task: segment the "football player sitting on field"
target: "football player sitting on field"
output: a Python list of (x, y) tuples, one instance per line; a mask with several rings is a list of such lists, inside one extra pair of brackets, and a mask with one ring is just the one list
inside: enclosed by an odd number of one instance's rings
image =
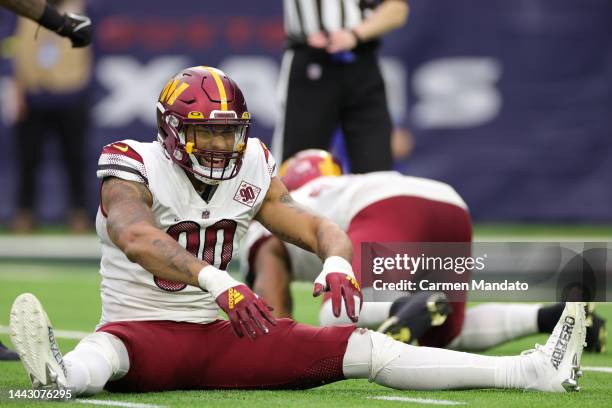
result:
[[(357, 281), (361, 284), (361, 242), (472, 242), (472, 227), (466, 204), (451, 186), (434, 180), (405, 176), (395, 172), (380, 172), (357, 175), (343, 175), (339, 164), (331, 154), (322, 150), (312, 149), (301, 152), (284, 162), (279, 171), (280, 176), (295, 201), (316, 213), (323, 214), (347, 232), (353, 247), (352, 265)], [(448, 303), (446, 293), (426, 291), (400, 297), (392, 302), (365, 302), (357, 326), (374, 328), (407, 343), (416, 340), (422, 345), (467, 350), (483, 350), (507, 341), (536, 333), (551, 333), (564, 308), (562, 303), (544, 306), (524, 303), (481, 304), (466, 310), (464, 298)], [(314, 281), (321, 268), (321, 260), (313, 254), (275, 237), (260, 224), (254, 221), (248, 231), (241, 249), (241, 269), (247, 283), (274, 308), (275, 317), (291, 317), (291, 297), (289, 286), (290, 281)], [(601, 352), (605, 344), (605, 327), (602, 319), (588, 309), (587, 350)], [(351, 323), (344, 309), (338, 319), (328, 292), (324, 297), (320, 312), (320, 324), (324, 326)], [(373, 288), (362, 287), (364, 292)]]
[[(525, 355), (506, 357), (481, 356), (442, 349), (412, 346), (355, 326), (314, 327), (273, 317), (263, 299), (225, 272), (253, 218), (259, 221), (278, 237), (316, 253), (323, 261), (323, 268), (315, 282), (315, 293), (331, 292), (335, 311), (343, 303), (351, 320), (357, 322), (361, 293), (351, 266), (352, 243), (339, 226), (297, 205), (277, 176), (275, 161), (260, 140), (247, 138), (251, 118), (240, 88), (223, 71), (210, 67), (191, 67), (180, 72), (166, 84), (157, 102), (158, 140), (146, 144), (127, 139), (103, 147), (97, 174), (102, 181), (100, 206), (95, 224), (102, 244), (101, 275), (102, 315), (96, 331), (80, 341), (76, 348), (62, 357), (54, 337), (52, 326), (40, 302), (31, 293), (18, 296), (11, 311), (11, 339), (35, 388), (70, 389), (73, 395), (94, 395), (103, 389), (125, 392), (219, 389), (301, 389), (350, 378), (365, 378), (382, 385), (403, 390), (414, 389), (516, 388), (556, 392), (576, 390), (582, 347), (586, 333), (584, 303), (568, 303), (548, 342)], [(229, 320), (219, 319), (219, 308), (227, 314)]]

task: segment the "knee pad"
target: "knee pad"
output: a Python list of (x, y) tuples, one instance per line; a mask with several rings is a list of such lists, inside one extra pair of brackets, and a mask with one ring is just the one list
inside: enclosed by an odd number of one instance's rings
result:
[(366, 374), (369, 381), (374, 382), (379, 374), (389, 363), (398, 358), (406, 345), (396, 341), (390, 337), (380, 333), (364, 329), (357, 329), (350, 337), (348, 343), (343, 366), (345, 377), (350, 378), (363, 378)]
[(370, 337), (372, 343), (371, 366), (369, 381), (374, 382), (379, 374), (389, 363), (398, 358), (407, 345), (397, 341), (390, 337), (382, 333), (369, 331)]
[(94, 395), (101, 391), (108, 381), (118, 379), (124, 376), (129, 371), (129, 359), (127, 350), (120, 339), (108, 333), (96, 332), (82, 339), (74, 350), (63, 356), (68, 368), (67, 385), (74, 391), (75, 395)]
[(96, 332), (87, 336), (81, 340), (75, 349), (77, 352), (79, 348), (91, 350), (102, 356), (109, 364), (112, 370), (111, 380), (116, 380), (124, 376), (129, 370), (130, 364), (127, 349), (121, 340), (112, 334), (104, 332)]

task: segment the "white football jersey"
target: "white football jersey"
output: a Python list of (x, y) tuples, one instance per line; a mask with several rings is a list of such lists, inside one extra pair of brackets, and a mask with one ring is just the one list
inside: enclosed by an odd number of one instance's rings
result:
[[(443, 202), (467, 209), (466, 203), (452, 187), (445, 183), (429, 179), (407, 176), (394, 171), (363, 174), (321, 177), (313, 180), (293, 192), (291, 197), (314, 212), (322, 215), (339, 225), (345, 232), (348, 228), (350, 223), (354, 216), (363, 209), (376, 202), (389, 198), (399, 196), (409, 196), (420, 197), (435, 201)], [(294, 245), (285, 243), (290, 260), (292, 279), (299, 281), (313, 281), (322, 270), (322, 262), (317, 256)], [(257, 244), (271, 234), (260, 224), (253, 221), (245, 238), (241, 251), (241, 271), (244, 276), (249, 276), (250, 271), (249, 258), (253, 256), (252, 249), (256, 249)]]
[[(152, 208), (158, 227), (174, 238), (188, 251), (218, 268), (225, 270), (238, 250), (238, 246), (253, 218), (258, 212), (276, 172), (276, 167), (273, 157), (258, 139), (251, 138), (248, 142), (241, 169), (236, 177), (220, 183), (209, 203), (203, 200), (193, 187), (184, 170), (170, 160), (161, 144), (157, 142), (145, 143), (127, 140), (105, 146), (99, 160), (97, 178), (115, 177), (145, 184), (154, 196)], [(138, 264), (131, 262), (121, 250), (115, 246), (108, 236), (105, 212), (102, 206), (97, 213), (96, 228), (102, 244), (101, 276), (102, 315), (100, 325), (115, 321), (166, 320), (199, 323), (208, 323), (218, 318), (218, 308), (213, 297), (199, 288), (157, 278)]]

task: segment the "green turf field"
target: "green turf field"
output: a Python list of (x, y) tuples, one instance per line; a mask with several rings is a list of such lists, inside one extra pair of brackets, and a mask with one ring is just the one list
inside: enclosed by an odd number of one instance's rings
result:
[[(510, 238), (518, 236), (544, 236), (551, 237), (552, 241), (557, 236), (566, 238), (588, 236), (603, 238), (608, 240), (612, 239), (612, 225), (576, 224), (529, 223), (531, 224), (509, 223), (476, 223), (474, 227), (475, 236), (507, 236)], [(55, 236), (65, 234), (69, 231), (64, 226), (54, 225), (42, 225), (33, 232), (34, 235), (44, 235)], [(0, 224), (0, 235), (9, 235), (12, 233), (5, 227)]]
[[(612, 374), (586, 371), (582, 382), (583, 390), (578, 393), (556, 395), (530, 392), (498, 390), (430, 392), (411, 392), (390, 390), (363, 380), (345, 381), (306, 391), (220, 391), (156, 393), (135, 395), (102, 393), (92, 398), (98, 400), (127, 402), (161, 406), (225, 406), (234, 408), (238, 406), (259, 407), (282, 406), (347, 406), (390, 407), (406, 405), (423, 405), (417, 402), (376, 400), (370, 398), (384, 396), (406, 397), (415, 399), (444, 400), (449, 403), (460, 403), (472, 406), (521, 407), (525, 406), (556, 407), (578, 406), (582, 408), (612, 406)], [(99, 279), (95, 265), (34, 265), (23, 263), (0, 263), (0, 326), (7, 327), (11, 302), (19, 294), (28, 290), (40, 298), (57, 330), (91, 331), (98, 321), (100, 304), (98, 289)], [(8, 389), (23, 389), (28, 387), (29, 383), (20, 363), (0, 362), (0, 407), (7, 404), (36, 405), (33, 401), (8, 401)], [(296, 300), (296, 318), (303, 322), (316, 323), (318, 303), (309, 296), (310, 286), (298, 283), (293, 289)], [(535, 342), (545, 342), (545, 336), (534, 336), (490, 350), (489, 355), (515, 354), (532, 347)], [(612, 367), (612, 354), (584, 355), (583, 366), (599, 366)], [(601, 304), (598, 310), (610, 321), (612, 317), (612, 304)], [(64, 352), (70, 350), (78, 340), (60, 339), (60, 346)], [(0, 334), (0, 338), (7, 346), (11, 342), (6, 334)], [(52, 403), (59, 407), (65, 404)]]

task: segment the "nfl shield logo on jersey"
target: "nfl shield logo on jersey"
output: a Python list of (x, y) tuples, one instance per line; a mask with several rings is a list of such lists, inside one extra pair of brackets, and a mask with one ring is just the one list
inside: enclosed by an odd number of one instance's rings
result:
[(261, 189), (249, 183), (242, 181), (233, 199), (245, 205), (252, 207), (261, 191)]

